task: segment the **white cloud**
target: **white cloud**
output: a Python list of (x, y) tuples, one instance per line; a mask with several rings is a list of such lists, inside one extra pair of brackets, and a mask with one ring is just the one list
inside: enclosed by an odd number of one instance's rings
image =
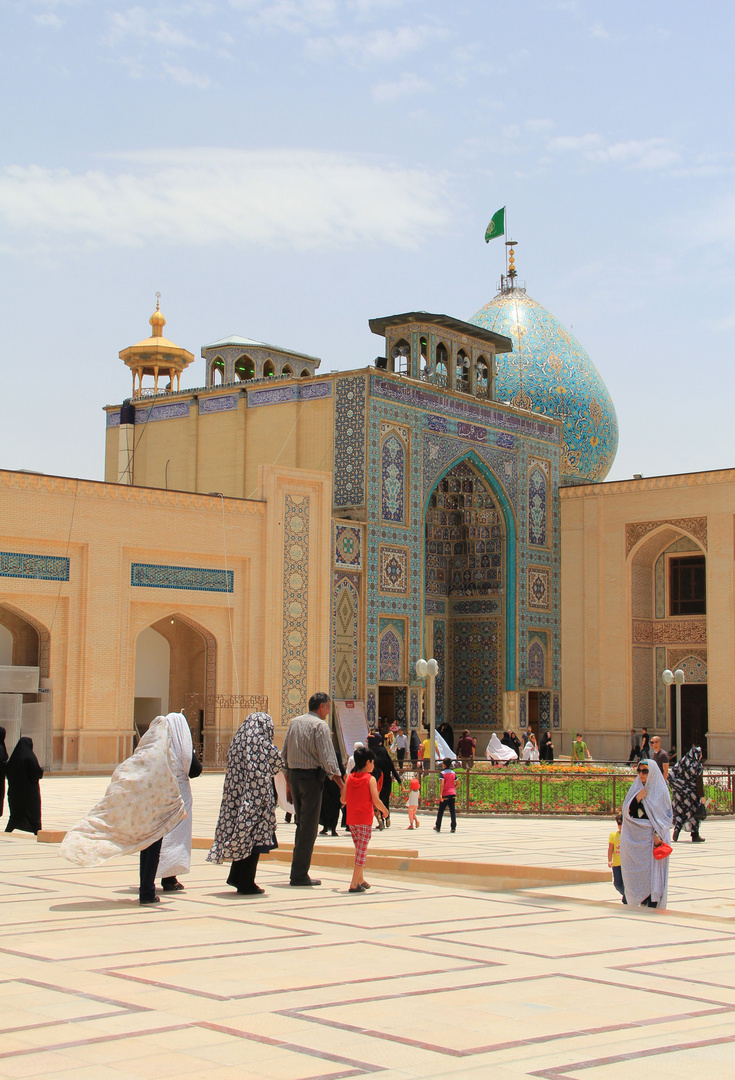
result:
[(366, 157), (292, 150), (252, 151), (198, 149), (145, 152), (119, 155), (99, 169), (77, 174), (65, 169), (13, 166), (0, 171), (0, 247), (19, 253), (67, 248), (140, 247), (155, 243), (201, 247), (224, 245), (289, 246), (301, 249), (341, 249), (368, 244), (387, 244), (400, 247), (417, 247), (426, 237), (448, 228), (452, 214), (445, 195), (444, 177), (434, 172), (375, 161)]
[(42, 12), (44, 13), (35, 14), (33, 17), (34, 22), (38, 25), (54, 29), (58, 29), (63, 25), (63, 21), (58, 15), (53, 12)]
[(386, 82), (375, 85), (372, 91), (374, 99), (380, 103), (390, 103), (403, 98), (433, 91), (434, 87), (431, 83), (413, 73), (406, 73), (394, 82)]
[(334, 23), (338, 14), (338, 0), (229, 0), (231, 8), (249, 13), (249, 21), (252, 26), (259, 26), (272, 30), (283, 30), (295, 33), (311, 32), (315, 27), (326, 27)]
[(669, 169), (682, 163), (682, 153), (680, 148), (669, 139), (658, 137), (609, 143), (599, 134), (586, 134), (582, 136), (568, 136), (556, 137), (548, 140), (547, 150), (553, 153), (575, 152), (581, 155), (584, 160), (599, 164), (621, 164), (628, 167), (649, 170)]
[(170, 49), (181, 48), (201, 48), (201, 43), (183, 32), (156, 14), (138, 5), (123, 12), (112, 12), (109, 17), (109, 30), (106, 43), (113, 45), (129, 37), (141, 39), (147, 42), (154, 42)]
[(211, 85), (211, 79), (206, 75), (194, 72), (180, 65), (169, 64), (165, 61), (162, 65), (163, 71), (175, 82), (184, 86), (192, 86), (200, 89), (204, 89)]
[(446, 29), (436, 26), (425, 25), (421, 26), (404, 26), (393, 29), (381, 29), (358, 35), (335, 35), (328, 37), (314, 38), (307, 42), (307, 55), (316, 60), (323, 60), (335, 54), (341, 55), (362, 66), (377, 63), (393, 63), (405, 56), (423, 49), (430, 43), (447, 37)]

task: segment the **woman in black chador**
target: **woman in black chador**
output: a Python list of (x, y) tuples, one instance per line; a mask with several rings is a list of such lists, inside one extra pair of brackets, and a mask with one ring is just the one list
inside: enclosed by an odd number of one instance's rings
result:
[(20, 737), (5, 767), (8, 786), (9, 819), (5, 831), (10, 833), (16, 829), (37, 834), (41, 827), (41, 799), (39, 782), (44, 773), (34, 753), (32, 740), (27, 737)]
[(5, 743), (6, 731), (5, 727), (0, 727), (0, 816), (2, 816), (4, 807), (6, 784), (6, 764), (8, 760), (8, 756)]

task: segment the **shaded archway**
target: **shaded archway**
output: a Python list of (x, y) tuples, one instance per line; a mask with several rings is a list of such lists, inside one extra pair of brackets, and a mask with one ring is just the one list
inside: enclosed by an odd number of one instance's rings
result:
[(489, 482), (469, 460), (460, 459), (452, 464), (437, 482), (429, 498), (426, 513), (425, 589), (427, 595), (441, 600), (445, 617), (435, 616), (433, 633), (435, 645), (438, 627), (446, 642), (446, 666), (447, 716), (452, 723), (474, 727), (501, 727), (503, 717), (503, 694), (510, 658), (506, 655), (503, 610), (505, 604), (510, 604), (510, 580), (514, 575), (508, 564), (508, 539), (503, 509)]
[[(701, 541), (673, 522), (662, 522), (658, 527), (648, 532), (629, 553), (629, 586), (631, 627), (630, 692), (631, 725), (653, 727), (665, 737), (668, 729), (671, 743), (676, 742), (673, 698), (668, 694), (662, 676), (664, 670), (677, 668), (684, 657), (695, 656), (701, 663), (698, 691), (692, 690), (682, 694), (682, 716), (687, 715), (683, 697), (691, 698), (696, 716), (695, 729), (706, 731), (707, 713), (706, 678), (707, 644), (706, 595), (706, 550)], [(696, 570), (695, 579), (700, 591), (698, 604), (682, 603), (680, 592), (689, 578), (684, 572), (690, 563)]]
[[(214, 729), (215, 724), (216, 671), (217, 649), (215, 636), (188, 616), (175, 612), (153, 623), (146, 629), (154, 632), (168, 645), (168, 711), (185, 711), (195, 744), (202, 745), (206, 728)], [(153, 684), (154, 664), (149, 664), (148, 678)], [(159, 666), (165, 665), (164, 652), (162, 649), (158, 660)], [(138, 680), (139, 660), (136, 646), (136, 685)], [(151, 644), (156, 640), (149, 637)]]
[(0, 606), (0, 623), (12, 636), (12, 665), (39, 667), (41, 678), (50, 678), (50, 633), (44, 625), (33, 617), (12, 605), (2, 602)]

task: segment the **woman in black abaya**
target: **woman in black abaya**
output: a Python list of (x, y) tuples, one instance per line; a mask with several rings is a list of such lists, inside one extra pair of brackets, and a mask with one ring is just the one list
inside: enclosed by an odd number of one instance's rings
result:
[(41, 827), (41, 799), (39, 782), (43, 775), (43, 771), (34, 753), (32, 740), (27, 737), (20, 737), (5, 767), (8, 786), (9, 819), (5, 831), (10, 833), (16, 829), (37, 834)]
[(6, 786), (6, 764), (8, 760), (8, 756), (5, 743), (6, 731), (5, 727), (0, 727), (0, 816), (2, 816), (4, 806)]

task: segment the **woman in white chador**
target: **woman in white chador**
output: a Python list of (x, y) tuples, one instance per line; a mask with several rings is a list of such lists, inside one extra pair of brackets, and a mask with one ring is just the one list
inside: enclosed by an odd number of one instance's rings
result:
[(173, 753), (170, 729), (165, 717), (159, 716), (151, 724), (132, 755), (115, 769), (105, 795), (89, 814), (66, 834), (59, 853), (72, 863), (82, 866), (98, 865), (116, 856), (140, 852), (140, 904), (156, 903), (155, 880), (162, 839), (186, 817), (186, 811), (175, 774), (176, 760)]
[(186, 717), (181, 713), (168, 713), (166, 717), (171, 737), (171, 745), (174, 762), (174, 772), (185, 807), (187, 816), (175, 829), (164, 837), (157, 872), (162, 880), (163, 892), (183, 890), (184, 886), (177, 880), (177, 875), (190, 872), (192, 839), (192, 797), (190, 781), (190, 775), (193, 756), (193, 745), (190, 728)]
[(494, 732), (486, 748), (486, 756), (488, 760), (498, 762), (506, 762), (518, 760), (518, 754), (512, 748), (502, 744)]
[(654, 857), (654, 849), (662, 843), (669, 844), (673, 816), (669, 790), (657, 763), (652, 760), (641, 760), (637, 767), (637, 778), (630, 788), (623, 803), (620, 848), (621, 866), (624, 889), (623, 902), (630, 906), (644, 906), (665, 909), (667, 900), (669, 858), (658, 859)]

